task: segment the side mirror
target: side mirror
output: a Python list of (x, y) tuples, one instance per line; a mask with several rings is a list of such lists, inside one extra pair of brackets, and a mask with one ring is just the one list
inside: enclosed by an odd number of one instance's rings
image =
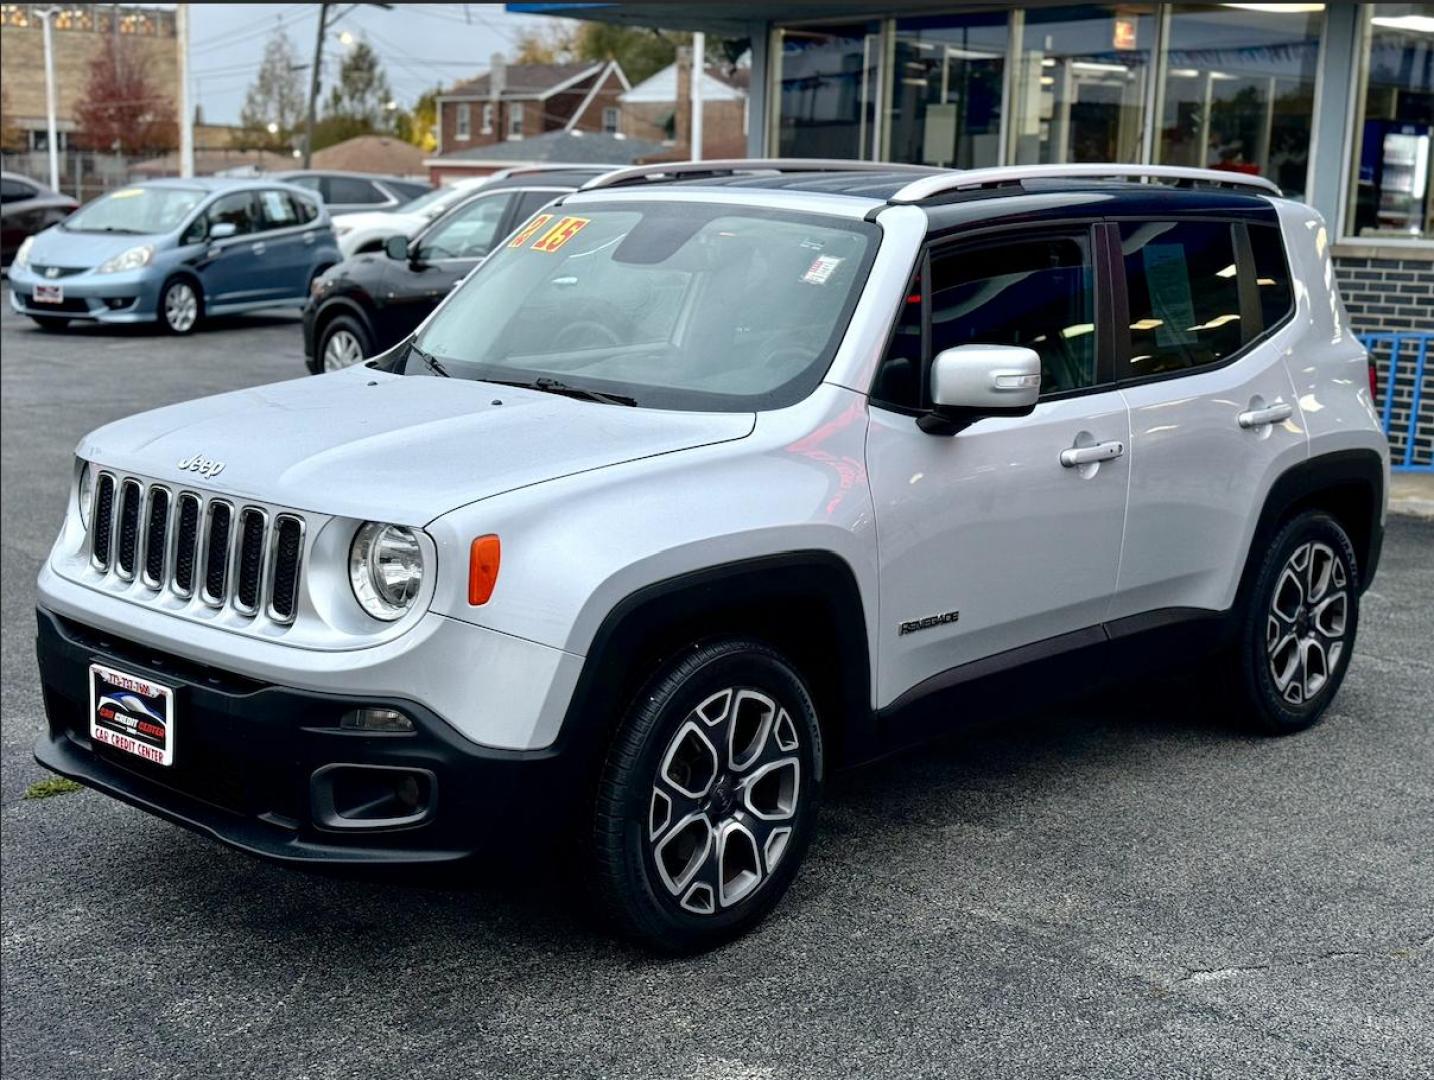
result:
[(236, 224), (232, 222), (217, 222), (209, 226), (209, 239), (212, 241), (220, 240), (232, 237), (236, 235), (238, 230)]
[(395, 234), (386, 238), (384, 242), (384, 251), (389, 258), (400, 261), (406, 261), (409, 257), (409, 245), (408, 238), (401, 234)]
[(1032, 349), (1016, 346), (971, 344), (944, 350), (935, 357), (931, 373), (932, 410), (918, 419), (918, 426), (928, 434), (952, 435), (986, 416), (1028, 416), (1035, 408), (1040, 393), (1041, 363), (1039, 355)]

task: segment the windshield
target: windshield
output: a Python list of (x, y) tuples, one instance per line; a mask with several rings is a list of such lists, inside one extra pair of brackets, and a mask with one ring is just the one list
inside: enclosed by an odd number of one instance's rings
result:
[(130, 187), (115, 191), (87, 205), (65, 221), (64, 227), (71, 231), (138, 233), (164, 233), (176, 229), (207, 193), (199, 189), (168, 187)]
[(646, 407), (725, 411), (773, 408), (793, 403), (810, 392), (825, 374), (873, 258), (878, 234), (875, 225), (830, 217), (695, 203), (621, 203), (563, 211), (549, 206), (510, 237), (432, 317), (411, 348), (439, 364), (403, 361), (405, 373), (432, 373), (499, 382), (563, 384), (561, 388), (620, 396)]

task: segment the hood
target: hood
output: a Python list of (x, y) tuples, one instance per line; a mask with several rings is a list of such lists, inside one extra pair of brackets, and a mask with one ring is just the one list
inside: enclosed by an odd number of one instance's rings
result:
[(339, 214), (331, 218), (334, 229), (363, 230), (371, 228), (389, 230), (396, 234), (401, 232), (410, 235), (430, 219), (421, 214), (370, 211)]
[[(110, 424), (86, 436), (76, 452), (95, 463), (167, 481), (308, 511), (420, 526), (459, 506), (528, 485), (646, 457), (746, 437), (755, 425), (754, 413), (685, 413), (591, 403), (544, 393), (453, 378), (394, 375), (359, 367), (163, 407)], [(179, 468), (196, 457), (223, 466), (208, 479), (198, 471)]]
[(133, 247), (145, 244), (157, 244), (167, 234), (126, 234), (68, 231), (57, 225), (36, 235), (29, 258), (31, 263), (72, 267), (95, 268), (110, 258)]

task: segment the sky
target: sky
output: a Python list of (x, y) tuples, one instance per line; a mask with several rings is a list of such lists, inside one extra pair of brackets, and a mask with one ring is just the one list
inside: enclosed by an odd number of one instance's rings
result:
[[(554, 22), (549, 18), (507, 14), (501, 4), (405, 3), (386, 9), (370, 5), (332, 4), (330, 13), (342, 15), (325, 36), (324, 93), (336, 75), (345, 46), (339, 36), (346, 33), (367, 41), (378, 52), (398, 104), (409, 105), (421, 92), (438, 84), (448, 85), (484, 71), (493, 52), (511, 53), (522, 28)], [(194, 100), (201, 106), (206, 123), (237, 123), (247, 88), (252, 81), (268, 38), (279, 28), (286, 32), (306, 65), (313, 55), (319, 5), (315, 3), (259, 4), (191, 3), (190, 51)]]

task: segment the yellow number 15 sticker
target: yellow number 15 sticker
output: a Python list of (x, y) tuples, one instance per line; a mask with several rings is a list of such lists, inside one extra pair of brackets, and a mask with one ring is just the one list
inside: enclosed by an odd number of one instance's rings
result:
[(532, 250), (550, 253), (557, 251), (589, 223), (590, 219), (570, 216), (562, 218), (539, 239), (533, 243)]

